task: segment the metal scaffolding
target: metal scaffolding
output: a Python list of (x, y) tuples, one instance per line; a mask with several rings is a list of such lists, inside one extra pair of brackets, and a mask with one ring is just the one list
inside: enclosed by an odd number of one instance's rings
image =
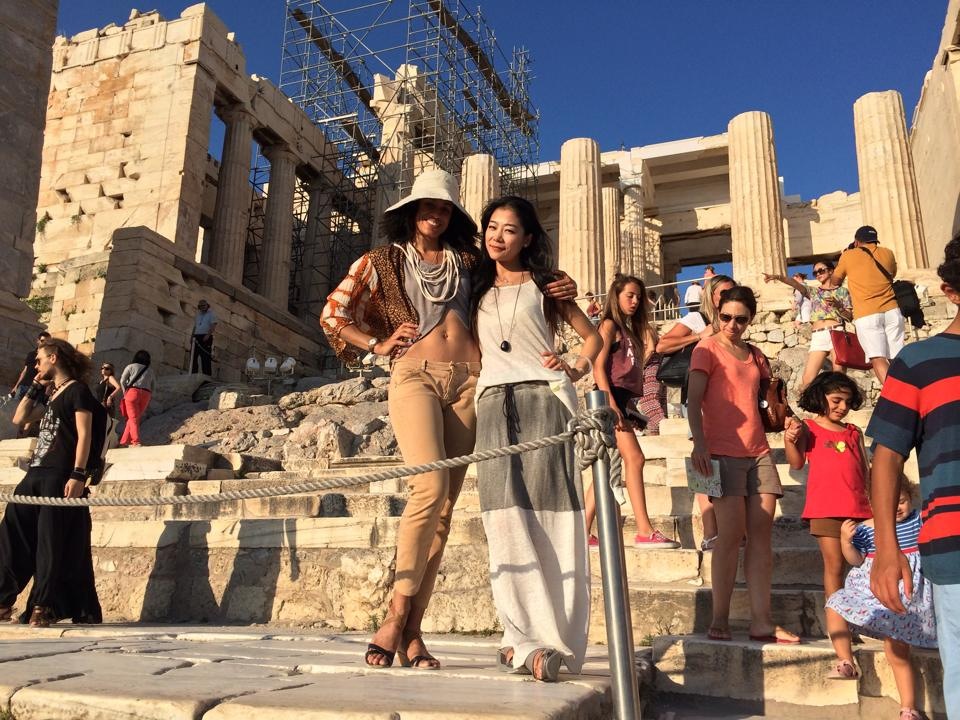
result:
[[(415, 176), (425, 167), (440, 167), (459, 176), (464, 156), (478, 152), (492, 154), (499, 164), (503, 191), (519, 189), (519, 178), (531, 176), (539, 155), (538, 114), (530, 99), (531, 59), (525, 48), (504, 53), (479, 9), (469, 10), (461, 0), (372, 0), (333, 9), (333, 3), (316, 0), (287, 0), (279, 87), (325, 132), (328, 153), (321, 165), (339, 170), (320, 179), (323, 188), (309, 187), (310, 178), (298, 182), (291, 277), (290, 310), (306, 318), (315, 314), (315, 301), (343, 276), (352, 261), (377, 242), (377, 216), (407, 191)], [(259, 157), (251, 177), (255, 185), (245, 267), (245, 284), (256, 287), (263, 201), (268, 163)]]

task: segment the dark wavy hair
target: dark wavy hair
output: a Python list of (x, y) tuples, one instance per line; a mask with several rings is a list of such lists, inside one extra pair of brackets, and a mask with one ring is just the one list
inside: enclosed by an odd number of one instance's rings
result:
[(857, 410), (862, 406), (864, 399), (863, 393), (857, 383), (843, 373), (835, 372), (825, 372), (818, 375), (800, 395), (799, 404), (802, 409), (817, 415), (822, 415), (827, 412), (828, 406), (826, 395), (840, 391), (847, 391), (850, 395), (850, 409)]
[(721, 292), (717, 309), (719, 313), (725, 303), (730, 302), (739, 302), (746, 306), (751, 315), (751, 319), (756, 316), (757, 308), (756, 296), (753, 290), (747, 286), (739, 285)]
[[(492, 215), (499, 209), (506, 208), (516, 213), (523, 235), (531, 235), (531, 242), (521, 250), (519, 260), (522, 267), (531, 274), (533, 280), (541, 290), (556, 278), (551, 243), (537, 216), (535, 208), (530, 202), (520, 196), (503, 196), (488, 203), (481, 216), (481, 238), (484, 238)], [(476, 333), (476, 321), (480, 302), (484, 294), (493, 287), (496, 274), (496, 263), (490, 258), (485, 241), (481, 240), (479, 265), (472, 273), (472, 290), (470, 306), (471, 322)], [(556, 334), (560, 323), (559, 304), (544, 294), (544, 315), (551, 330)]]
[(49, 353), (57, 356), (57, 364), (71, 379), (82, 382), (86, 382), (91, 372), (92, 364), (90, 359), (65, 340), (54, 338), (47, 338), (38, 346), (38, 350), (45, 350)]
[(139, 364), (149, 368), (151, 361), (151, 357), (148, 351), (141, 349), (136, 351), (133, 358), (132, 363)]
[(960, 293), (960, 232), (945, 246), (945, 258), (943, 263), (938, 266), (937, 272), (942, 281)]
[[(392, 243), (406, 243), (412, 241), (415, 235), (415, 219), (420, 200), (416, 200), (408, 203), (393, 211), (384, 213), (380, 222), (380, 232)], [(452, 210), (450, 220), (447, 228), (441, 236), (441, 240), (455, 250), (467, 250), (476, 249), (477, 241), (477, 228), (474, 221), (454, 206)]]

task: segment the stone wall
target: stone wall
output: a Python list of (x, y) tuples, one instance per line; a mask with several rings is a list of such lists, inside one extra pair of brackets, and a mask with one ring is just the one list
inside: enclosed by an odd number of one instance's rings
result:
[(960, 135), (960, 7), (960, 0), (950, 0), (939, 48), (932, 65), (924, 80), (920, 98), (913, 117), (910, 140), (929, 262), (933, 266), (942, 261), (944, 247), (960, 228), (960, 144), (957, 140)]
[(34, 0), (26, 13), (20, 3), (0, 3), (0, 130), (3, 140), (0, 144), (0, 162), (4, 175), (3, 193), (0, 197), (0, 275), (3, 279), (3, 287), (0, 291), (0, 392), (15, 380), (22, 366), (22, 360), (40, 329), (36, 315), (19, 300), (28, 295), (33, 264), (33, 244), (37, 221), (36, 209), (40, 172), (45, 108), (50, 79), (51, 58), (50, 49), (55, 34), (58, 0)]
[(262, 301), (248, 289), (230, 286), (219, 274), (191, 260), (178, 256), (165, 238), (143, 227), (118, 230), (111, 237), (112, 250), (88, 254), (62, 263), (53, 297), (50, 331), (94, 355), (97, 362), (110, 361), (120, 368), (129, 363), (135, 351), (142, 348), (150, 351), (158, 375), (179, 373), (188, 365), (193, 318), (199, 298), (207, 299), (219, 319), (215, 340), (214, 374), (222, 380), (240, 380), (247, 359), (254, 351), (262, 362), (264, 355), (296, 358), (299, 372), (310, 373), (317, 370), (324, 345), (318, 328), (304, 323)]

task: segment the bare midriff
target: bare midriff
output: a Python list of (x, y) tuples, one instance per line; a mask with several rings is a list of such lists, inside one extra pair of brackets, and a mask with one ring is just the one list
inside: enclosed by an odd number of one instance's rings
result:
[(479, 362), (481, 357), (479, 348), (470, 330), (465, 326), (456, 313), (447, 310), (439, 324), (424, 337), (415, 342), (403, 356), (404, 359), (416, 359), (437, 362)]

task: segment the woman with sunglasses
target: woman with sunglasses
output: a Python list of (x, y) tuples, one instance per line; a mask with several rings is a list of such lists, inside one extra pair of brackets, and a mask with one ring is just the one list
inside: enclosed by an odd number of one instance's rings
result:
[[(824, 362), (833, 349), (830, 330), (852, 321), (852, 301), (847, 288), (834, 282), (832, 278), (834, 265), (829, 259), (816, 262), (813, 271), (820, 285), (814, 288), (798, 281), (795, 276), (790, 278), (777, 274), (764, 274), (765, 283), (775, 280), (785, 283), (810, 300), (811, 307), (810, 318), (812, 329), (810, 347), (799, 390), (802, 392), (813, 380), (821, 370)], [(839, 371), (845, 371), (840, 367), (834, 367)]]
[(114, 366), (110, 363), (103, 363), (101, 367), (101, 379), (97, 386), (97, 398), (106, 409), (110, 416), (116, 418), (118, 405), (117, 399), (122, 393), (121, 386), (115, 375), (115, 371)]
[(750, 640), (783, 644), (798, 643), (799, 637), (773, 623), (771, 609), (772, 530), (777, 498), (783, 494), (777, 470), (772, 460), (759, 409), (759, 382), (770, 375), (770, 368), (763, 354), (742, 339), (742, 335), (756, 314), (756, 299), (751, 288), (740, 286), (721, 292), (717, 314), (718, 332), (700, 341), (693, 351), (689, 373), (688, 418), (694, 443), (692, 461), (696, 471), (706, 476), (719, 472), (722, 494), (712, 499), (719, 535), (714, 543), (711, 574), (713, 618), (707, 634), (713, 640), (730, 641), (729, 615), (741, 541), (746, 536), (744, 568), (750, 604)]

